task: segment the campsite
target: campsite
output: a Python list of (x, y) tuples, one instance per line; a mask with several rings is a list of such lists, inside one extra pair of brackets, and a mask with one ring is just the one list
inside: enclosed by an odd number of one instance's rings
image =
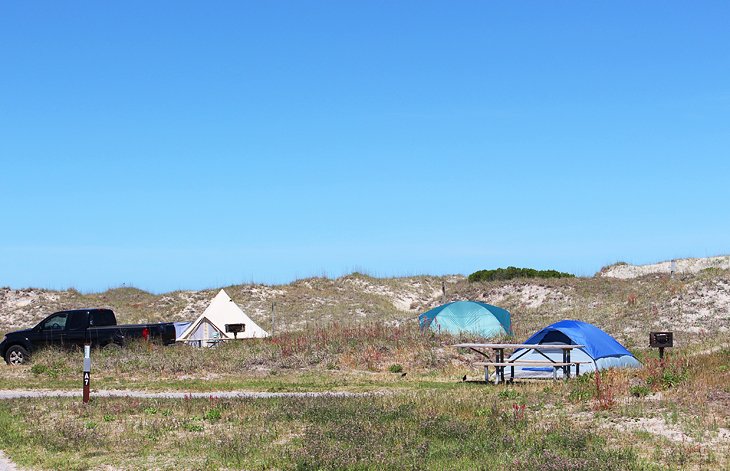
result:
[(2, 1), (0, 12), (0, 471), (464, 471), (589, 471), (730, 470), (730, 53), (730, 1), (629, 1), (263, 0), (49, 1)]
[[(592, 278), (532, 279), (476, 282), (455, 278), (444, 279), (445, 296), (439, 278), (379, 279), (358, 274), (334, 280), (306, 279), (287, 286), (240, 286), (200, 293), (200, 300), (176, 308), (190, 324), (181, 324), (178, 345), (168, 347), (152, 342), (136, 342), (122, 348), (93, 351), (91, 407), (82, 406), (79, 396), (53, 397), (52, 391), (79, 391), (80, 352), (47, 348), (36, 353), (30, 365), (3, 369), (3, 391), (17, 391), (18, 397), (0, 401), (0, 447), (19, 465), (49, 469), (90, 469), (107, 462), (122, 468), (176, 469), (184, 462), (188, 468), (315, 468), (456, 469), (485, 466), (490, 469), (651, 469), (655, 467), (720, 469), (728, 464), (728, 395), (730, 352), (723, 336), (728, 329), (727, 306), (722, 296), (729, 281), (726, 270), (691, 272), (672, 278), (661, 272), (628, 280), (601, 275)], [(592, 355), (578, 377), (554, 380), (545, 366), (533, 367), (528, 376), (545, 377), (494, 384), (494, 368), (486, 379), (479, 354), (452, 346), (464, 342), (568, 342), (591, 346), (572, 355)], [(139, 305), (147, 295), (126, 289), (98, 294), (4, 291), (3, 307), (29, 312), (23, 297), (70, 296), (60, 303), (93, 303), (104, 298), (124, 321), (140, 321), (138, 312), (168, 301), (174, 294), (148, 298), (148, 308)], [(474, 317), (474, 313), (499, 304), (510, 318), (493, 309), (503, 330), (491, 336), (447, 331), (445, 327)], [(656, 350), (648, 348), (648, 331), (665, 329), (670, 318), (676, 341), (662, 366)], [(310, 301), (310, 314), (302, 321), (302, 307), (308, 298), (329, 298), (353, 306), (367, 306), (378, 313), (371, 318), (347, 319), (355, 312)], [(216, 325), (240, 321), (244, 315), (264, 334), (231, 341)], [(439, 327), (421, 321), (457, 301), (472, 298), (481, 304), (445, 313)], [(277, 297), (278, 333), (268, 337), (271, 321), (271, 296)], [(602, 368), (597, 376), (590, 367), (621, 362), (630, 368)], [(122, 462), (114, 450), (121, 442), (127, 454)], [(719, 288), (718, 294), (710, 298), (693, 294)], [(253, 396), (238, 399), (225, 394), (249, 391)], [(30, 400), (23, 391), (52, 394)], [(115, 396), (115, 390), (136, 393), (131, 397)], [(496, 318), (478, 321), (478, 326), (492, 325)], [(414, 299), (405, 310), (401, 300), (409, 296)], [(584, 319), (590, 323), (565, 322), (564, 318)], [(150, 320), (184, 320), (165, 315)], [(287, 312), (287, 297), (298, 308)], [(641, 295), (635, 303), (629, 302), (639, 287)], [(653, 316), (653, 306), (659, 306), (659, 317)], [(212, 344), (202, 348), (197, 338)], [(182, 337), (185, 331), (201, 334)], [(681, 306), (672, 301), (682, 295)], [(182, 398), (164, 396), (178, 392)]]

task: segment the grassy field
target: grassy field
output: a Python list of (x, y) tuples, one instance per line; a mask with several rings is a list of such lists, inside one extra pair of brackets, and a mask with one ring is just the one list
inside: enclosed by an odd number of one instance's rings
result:
[[(234, 342), (210, 350), (136, 342), (122, 349), (92, 351), (92, 386), (96, 389), (195, 392), (211, 392), (213, 398), (176, 400), (95, 397), (87, 407), (70, 397), (0, 400), (0, 449), (22, 466), (45, 469), (391, 469), (730, 469), (730, 352), (724, 340), (730, 326), (727, 295), (730, 275), (726, 270), (709, 270), (673, 278), (657, 275), (628, 280), (589, 278), (470, 283), (459, 277), (419, 277), (379, 279), (357, 274), (336, 279), (312, 278), (283, 286), (239, 285), (225, 288), (237, 303), (268, 330), (271, 301), (277, 302), (278, 334), (270, 339)], [(509, 308), (517, 342), (557, 319), (572, 318), (595, 323), (626, 345), (644, 363), (643, 369), (612, 371), (561, 382), (524, 382), (510, 386), (484, 385), (483, 371), (473, 366), (474, 354), (453, 349), (448, 345), (477, 338), (423, 335), (415, 323), (416, 314), (441, 302), (441, 281), (447, 283), (447, 300), (476, 298)], [(122, 322), (193, 319), (203, 310), (215, 291), (154, 294), (127, 288), (89, 294), (35, 290), (19, 291), (0, 288), (0, 326), (28, 326), (55, 309), (85, 306), (113, 306)], [(81, 352), (49, 349), (35, 353), (32, 364), (14, 368), (0, 365), (0, 389), (80, 389)], [(236, 390), (284, 392), (319, 391), (368, 392), (369, 396), (256, 399), (217, 399), (214, 392)], [(663, 366), (645, 346), (651, 329), (675, 331), (675, 347)]]
[[(730, 349), (698, 354), (697, 349), (675, 349), (662, 367), (651, 351), (635, 350), (646, 366), (637, 370), (617, 370), (566, 381), (538, 381), (496, 386), (478, 382), (484, 373), (470, 365), (470, 354), (447, 347), (460, 338), (425, 335), (407, 325), (393, 329), (379, 324), (355, 326), (338, 325), (288, 333), (274, 339), (233, 343), (217, 349), (166, 347), (141, 342), (122, 349), (96, 351), (93, 355), (93, 386), (99, 388), (192, 391), (246, 390), (269, 391), (371, 391), (367, 397), (242, 399), (195, 399), (175, 400), (119, 398), (94, 398), (87, 407), (70, 398), (15, 399), (0, 402), (0, 448), (20, 465), (45, 469), (100, 469), (107, 465), (122, 469), (662, 469), (723, 469), (730, 466)], [(33, 364), (19, 368), (2, 367), (3, 388), (80, 388), (80, 352), (45, 350), (36, 355)], [(465, 372), (471, 381), (460, 381)]]
[(370, 398), (233, 400), (159, 400), (99, 399), (86, 408), (71, 400), (44, 400), (31, 404), (17, 400), (0, 404), (0, 446), (20, 464), (51, 469), (86, 469), (106, 465), (131, 469), (430, 469), (650, 469), (632, 447), (607, 447), (607, 439), (592, 432), (589, 425), (570, 425), (556, 413), (548, 420), (541, 412), (539, 404), (532, 405), (520, 417), (513, 413), (511, 401), (500, 401), (489, 389), (463, 388), (461, 390), (413, 393)]
[[(689, 468), (722, 469), (730, 464), (720, 433), (729, 426), (727, 411), (728, 382), (727, 361), (730, 354), (728, 350), (703, 357), (701, 364), (677, 359), (669, 363), (670, 374), (661, 374), (653, 370), (605, 373), (598, 387), (593, 375), (566, 382), (536, 382), (494, 387), (474, 382), (447, 382), (440, 388), (390, 390), (384, 394), (353, 398), (293, 398), (228, 400), (219, 398), (174, 400), (113, 398), (96, 398), (86, 407), (77, 399), (10, 400), (0, 403), (0, 447), (20, 465), (51, 469), (94, 469), (108, 465), (123, 469), (559, 469), (636, 469)], [(631, 425), (655, 419), (686, 438), (678, 440)]]

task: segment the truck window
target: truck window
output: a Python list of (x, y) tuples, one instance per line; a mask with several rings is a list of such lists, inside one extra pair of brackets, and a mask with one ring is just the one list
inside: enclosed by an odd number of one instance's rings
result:
[(66, 311), (61, 313), (57, 313), (45, 320), (42, 326), (42, 330), (63, 330), (65, 327), (67, 319), (67, 315)]
[(66, 322), (66, 330), (71, 331), (84, 330), (88, 327), (89, 311), (76, 311), (74, 312), (70, 312)]
[(91, 312), (90, 322), (89, 325), (93, 327), (94, 326), (111, 326), (116, 325), (116, 320), (113, 311), (106, 309)]

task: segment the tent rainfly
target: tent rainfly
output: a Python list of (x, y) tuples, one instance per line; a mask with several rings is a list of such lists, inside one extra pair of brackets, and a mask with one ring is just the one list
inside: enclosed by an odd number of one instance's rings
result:
[(224, 290), (220, 290), (203, 313), (180, 334), (177, 340), (198, 346), (213, 346), (220, 342), (220, 339), (234, 339), (233, 333), (226, 333), (225, 324), (244, 324), (246, 329), (235, 337), (240, 338), (258, 338), (269, 337), (268, 333), (251, 320), (233, 301)]
[(458, 301), (442, 305), (421, 314), (418, 319), (422, 330), (429, 328), (436, 333), (445, 332), (457, 335), (461, 333), (465, 333), (487, 337), (493, 337), (503, 335), (511, 335), (511, 321), (510, 314), (507, 310), (481, 302), (469, 301)]
[[(573, 349), (571, 353), (571, 361), (583, 361), (591, 363), (580, 366), (580, 375), (615, 367), (619, 368), (640, 367), (641, 363), (622, 345), (606, 332), (591, 324), (575, 320), (563, 320), (548, 326), (536, 333), (523, 343), (528, 344), (557, 345), (585, 345), (579, 349)], [(555, 362), (562, 362), (562, 351), (539, 351), (532, 349), (521, 349), (516, 351), (510, 356), (508, 361), (546, 361), (546, 357)], [(554, 368), (548, 367), (528, 367), (515, 367), (515, 378), (552, 378)], [(562, 377), (562, 369), (557, 369), (557, 376)], [(571, 375), (575, 375), (575, 366), (571, 366)]]

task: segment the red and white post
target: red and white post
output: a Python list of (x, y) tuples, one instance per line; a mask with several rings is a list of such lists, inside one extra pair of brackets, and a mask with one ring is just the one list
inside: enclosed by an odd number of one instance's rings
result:
[(90, 357), (91, 345), (87, 343), (84, 346), (83, 378), (83, 403), (85, 404), (89, 402), (90, 394), (90, 377), (91, 361)]

